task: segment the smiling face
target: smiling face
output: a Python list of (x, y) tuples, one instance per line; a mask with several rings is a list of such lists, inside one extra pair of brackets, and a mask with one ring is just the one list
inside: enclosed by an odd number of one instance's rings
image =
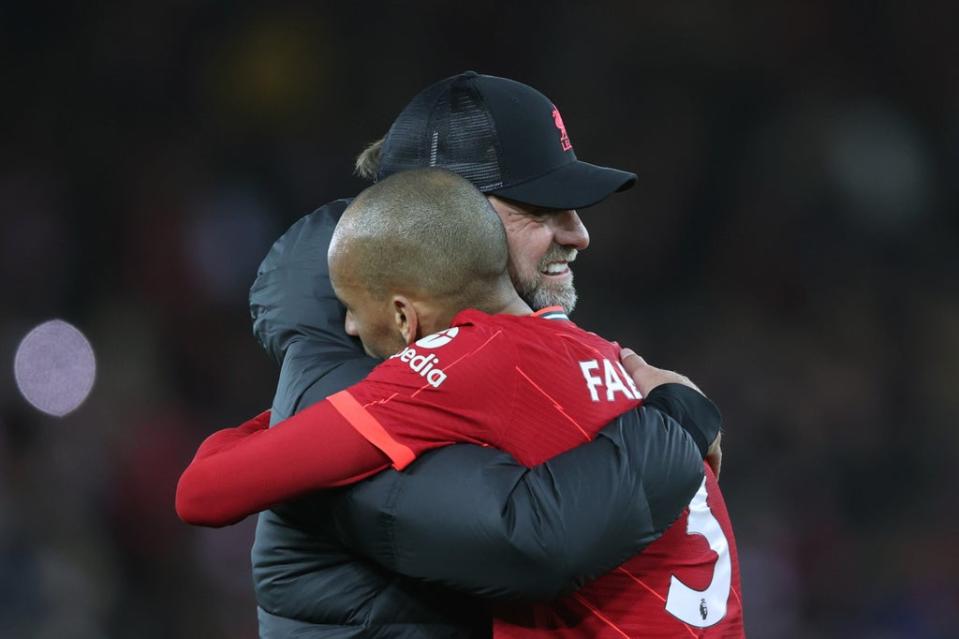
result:
[(523, 300), (535, 310), (555, 305), (562, 306), (567, 313), (572, 312), (577, 300), (570, 263), (575, 260), (578, 252), (588, 247), (589, 235), (575, 210), (544, 209), (489, 195), (488, 199), (500, 217), (506, 230), (509, 248), (509, 273), (513, 283)]

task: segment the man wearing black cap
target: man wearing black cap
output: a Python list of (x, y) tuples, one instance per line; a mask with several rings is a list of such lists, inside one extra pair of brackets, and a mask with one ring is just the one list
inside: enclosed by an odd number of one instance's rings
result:
[[(575, 210), (595, 205), (613, 193), (631, 188), (637, 179), (634, 173), (594, 165), (578, 160), (559, 110), (541, 93), (522, 83), (469, 71), (438, 83), (418, 94), (395, 120), (378, 153), (377, 179), (408, 169), (435, 166), (447, 168), (471, 181), (481, 192), (486, 193), (507, 229), (512, 258), (511, 271), (515, 286), (534, 309), (558, 303), (571, 313), (576, 297), (568, 264), (588, 245), (589, 237)], [(551, 236), (538, 226), (549, 226), (555, 233)]]
[[(426, 455), (401, 474), (390, 470), (346, 491), (331, 491), (277, 506), (260, 514), (252, 558), (261, 637), (477, 637), (490, 635), (490, 617), (479, 599), (455, 593), (447, 587), (473, 595), (550, 599), (612, 568), (656, 539), (686, 506), (703, 480), (702, 462), (714, 424), (706, 424), (684, 395), (628, 412), (610, 424), (597, 439), (533, 469), (525, 469), (502, 452), (460, 444)], [(527, 85), (469, 72), (439, 82), (416, 96), (395, 121), (381, 146), (364, 156), (367, 169), (378, 153), (378, 178), (410, 168), (439, 166), (464, 176), (489, 197), (508, 230), (511, 275), (524, 298), (534, 309), (558, 303), (571, 311), (576, 299), (569, 264), (589, 240), (576, 211), (634, 184), (635, 175), (578, 161), (560, 113), (547, 98)], [(345, 310), (332, 294), (325, 257), (332, 231), (349, 200), (331, 202), (297, 222), (275, 245), (261, 266), (250, 296), (255, 335), (283, 367), (271, 414), (274, 423), (363, 378), (375, 364), (343, 330)]]

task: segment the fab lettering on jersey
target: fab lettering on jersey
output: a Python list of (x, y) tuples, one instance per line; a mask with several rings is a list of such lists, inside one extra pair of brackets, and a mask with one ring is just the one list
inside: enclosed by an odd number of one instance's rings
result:
[(584, 378), (592, 401), (599, 402), (601, 396), (600, 389), (604, 390), (603, 396), (606, 401), (615, 401), (617, 393), (622, 393), (627, 399), (636, 400), (642, 399), (642, 395), (629, 375), (620, 362), (613, 362), (604, 358), (600, 360), (592, 360), (580, 361), (579, 365)]

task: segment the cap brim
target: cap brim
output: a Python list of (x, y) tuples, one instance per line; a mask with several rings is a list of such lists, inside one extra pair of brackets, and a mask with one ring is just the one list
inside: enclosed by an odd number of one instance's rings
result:
[(492, 190), (492, 194), (523, 203), (542, 207), (565, 210), (586, 208), (599, 203), (615, 192), (625, 191), (635, 184), (637, 177), (634, 173), (595, 165), (577, 160), (537, 178), (503, 188)]

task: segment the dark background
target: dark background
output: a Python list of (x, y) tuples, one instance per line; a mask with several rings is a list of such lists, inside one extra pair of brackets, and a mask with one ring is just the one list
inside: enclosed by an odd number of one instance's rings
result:
[[(727, 422), (723, 487), (737, 533), (750, 637), (955, 637), (959, 594), (954, 456), (959, 408), (959, 268), (956, 173), (959, 168), (959, 4), (890, 2), (779, 2), (457, 3), (246, 3), (184, 0), (148, 3), (3, 3), (0, 14), (3, 91), (0, 148), (0, 277), (4, 287), (0, 318), (0, 637), (255, 637), (248, 558), (252, 519), (228, 530), (191, 529), (172, 512), (175, 480), (203, 436), (269, 406), (278, 370), (252, 338), (246, 296), (261, 257), (288, 224), (328, 200), (353, 194), (364, 184), (350, 175), (354, 154), (382, 134), (409, 98), (432, 81), (468, 68), (531, 83), (559, 105), (579, 158), (637, 171), (638, 187), (582, 214), (593, 243), (577, 262), (578, 323), (635, 349), (655, 364), (689, 373), (721, 406)], [(89, 336), (98, 360), (97, 382), (87, 403), (63, 419), (43, 415), (22, 399), (12, 376), (14, 349), (31, 327), (59, 316)]]

